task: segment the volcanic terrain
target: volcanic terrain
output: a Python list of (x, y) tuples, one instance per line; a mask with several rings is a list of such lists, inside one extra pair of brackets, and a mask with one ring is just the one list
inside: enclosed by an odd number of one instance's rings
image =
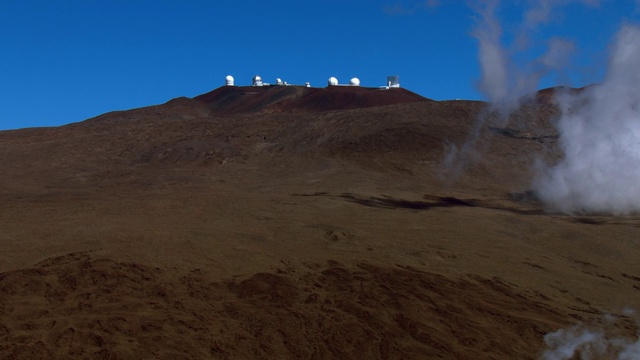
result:
[[(178, 98), (161, 105), (110, 113), (67, 126), (0, 131), (0, 359), (94, 358), (124, 359), (536, 359), (545, 348), (544, 335), (580, 322), (623, 338), (633, 337), (638, 329), (629, 310), (640, 304), (640, 217), (571, 216), (548, 212), (530, 191), (533, 163), (539, 159), (552, 162), (562, 158), (553, 124), (557, 111), (547, 89), (542, 100), (525, 104), (506, 121), (500, 121), (485, 103), (474, 101), (432, 101), (404, 89), (374, 89), (347, 87), (310, 88), (291, 86), (223, 87), (194, 98)], [(476, 139), (461, 161), (448, 162), (447, 149), (462, 148)]]

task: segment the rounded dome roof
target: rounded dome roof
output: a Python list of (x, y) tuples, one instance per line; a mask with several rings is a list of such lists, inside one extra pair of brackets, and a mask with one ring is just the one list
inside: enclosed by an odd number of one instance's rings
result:
[(350, 80), (350, 85), (353, 86), (360, 86), (360, 80), (357, 78), (355, 77)]

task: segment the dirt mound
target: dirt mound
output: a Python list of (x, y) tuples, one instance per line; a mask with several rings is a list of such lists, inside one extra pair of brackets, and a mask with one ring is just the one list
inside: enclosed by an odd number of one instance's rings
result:
[(325, 88), (311, 88), (299, 86), (279, 86), (245, 87), (225, 86), (193, 98), (206, 104), (218, 113), (229, 114), (260, 112), (278, 112), (294, 110), (309, 112), (317, 112), (333, 110), (362, 108), (412, 102), (430, 101), (429, 100), (405, 89), (386, 89), (340, 86), (333, 86)]
[(0, 352), (10, 357), (35, 359), (80, 357), (97, 358), (280, 358), (299, 359), (468, 358), (534, 358), (543, 334), (561, 324), (561, 316), (541, 298), (498, 279), (485, 279), (475, 276), (455, 279), (401, 267), (381, 267), (363, 263), (352, 269), (330, 260), (326, 265), (310, 264), (304, 269), (287, 269), (274, 273), (258, 273), (239, 279), (215, 279), (198, 269), (178, 277), (165, 271), (136, 264), (93, 258), (83, 252), (46, 260), (31, 268), (0, 274), (0, 309), (2, 316), (0, 327)]

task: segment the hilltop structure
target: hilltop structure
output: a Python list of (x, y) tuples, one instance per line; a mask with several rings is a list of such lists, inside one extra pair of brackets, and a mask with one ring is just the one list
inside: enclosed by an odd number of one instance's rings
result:
[(226, 86), (222, 86), (208, 93), (195, 97), (196, 100), (206, 103), (213, 110), (221, 114), (253, 113), (296, 112), (314, 112), (347, 109), (355, 109), (404, 103), (432, 101), (406, 89), (395, 86), (396, 82), (389, 82), (390, 86), (368, 87), (359, 86), (361, 81), (357, 78), (352, 78), (348, 84), (340, 84), (336, 77), (331, 77), (325, 87), (312, 87), (308, 85), (291, 85), (279, 78), (272, 84), (265, 83), (261, 77), (258, 75), (253, 77), (252, 84), (244, 86), (235, 84), (227, 79)]
[[(351, 78), (348, 84), (340, 84), (337, 78), (333, 76), (328, 79), (327, 86), (346, 86), (359, 87), (361, 83), (359, 78), (355, 77)], [(387, 85), (378, 87), (381, 89), (400, 88), (399, 79), (398, 75), (387, 76)], [(256, 87), (271, 86), (275, 85), (269, 83), (265, 83), (260, 75), (255, 75), (252, 79), (252, 86)], [(225, 86), (235, 86), (234, 79), (232, 75), (227, 75), (225, 79)], [(295, 86), (297, 85), (288, 84), (288, 83), (280, 78), (276, 78), (275, 86)], [(306, 82), (304, 86), (307, 87), (311, 87), (310, 83)]]

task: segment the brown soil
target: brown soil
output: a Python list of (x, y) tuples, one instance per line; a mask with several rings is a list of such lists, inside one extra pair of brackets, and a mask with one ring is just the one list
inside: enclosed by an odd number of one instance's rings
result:
[[(623, 309), (640, 304), (640, 217), (572, 216), (548, 213), (530, 194), (531, 164), (537, 158), (558, 159), (557, 136), (551, 125), (556, 110), (548, 104), (527, 104), (506, 123), (496, 119), (482, 102), (427, 100), (407, 91), (386, 103), (377, 97), (386, 90), (370, 89), (310, 89), (299, 87), (271, 87), (254, 96), (228, 92), (252, 90), (222, 88), (194, 99), (180, 98), (158, 106), (113, 113), (68, 126), (0, 132), (0, 242), (0, 358), (308, 359), (535, 359), (541, 354), (544, 334), (581, 322), (632, 336), (637, 330), (632, 321), (610, 323), (605, 314), (628, 320)], [(446, 145), (465, 143), (479, 115), (487, 119), (466, 162), (450, 168), (443, 167)]]

